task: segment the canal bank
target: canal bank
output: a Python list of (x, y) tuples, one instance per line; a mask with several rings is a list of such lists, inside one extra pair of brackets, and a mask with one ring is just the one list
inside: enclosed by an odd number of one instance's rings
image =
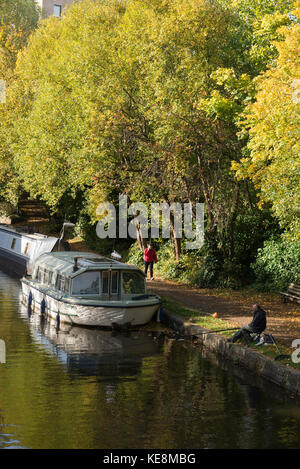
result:
[(300, 372), (276, 361), (248, 347), (235, 343), (236, 344), (228, 343), (227, 338), (215, 333), (204, 334), (209, 331), (189, 321), (185, 321), (182, 317), (168, 310), (164, 309), (161, 311), (160, 322), (178, 332), (183, 336), (193, 337), (199, 345), (204, 347), (224, 360), (226, 360), (236, 367), (246, 369), (250, 372), (280, 387), (295, 396), (300, 396)]
[[(166, 308), (173, 312), (178, 313), (183, 316), (177, 309), (186, 309), (187, 313), (185, 317), (193, 316), (197, 321), (197, 315), (201, 321), (205, 314), (207, 318), (217, 312), (218, 319), (227, 323), (229, 327), (242, 326), (249, 323), (252, 317), (251, 306), (255, 303), (260, 305), (267, 314), (267, 323), (268, 333), (272, 333), (275, 337), (277, 342), (287, 347), (291, 347), (292, 341), (297, 338), (300, 338), (300, 304), (291, 302), (283, 303), (281, 295), (277, 292), (262, 293), (250, 288), (241, 290), (220, 289), (206, 288), (200, 288), (187, 284), (183, 284), (169, 280), (156, 278), (154, 281), (148, 282), (148, 289), (162, 298), (167, 302)], [(209, 328), (211, 327), (204, 324), (200, 324), (201, 326)]]

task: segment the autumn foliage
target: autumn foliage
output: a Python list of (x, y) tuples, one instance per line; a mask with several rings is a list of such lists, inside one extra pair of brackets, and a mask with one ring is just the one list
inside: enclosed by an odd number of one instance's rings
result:
[[(15, 201), (24, 190), (33, 197), (44, 199), (54, 214), (68, 215), (79, 223), (84, 219), (91, 223), (97, 221), (96, 208), (101, 201), (117, 202), (119, 194), (126, 194), (130, 201), (155, 202), (204, 202), (206, 209), (206, 243), (204, 252), (199, 253), (201, 275), (213, 282), (233, 277), (242, 282), (251, 281), (250, 266), (263, 242), (285, 230), (293, 241), (299, 234), (299, 57), (299, 4), (292, 1), (206, 0), (84, 0), (67, 9), (61, 19), (53, 18), (41, 21), (27, 43), (32, 23), (3, 18), (0, 29), (0, 73), (11, 70), (6, 106), (1, 108), (0, 179), (1, 198)], [(173, 235), (173, 245), (178, 269), (184, 254), (184, 244)]]

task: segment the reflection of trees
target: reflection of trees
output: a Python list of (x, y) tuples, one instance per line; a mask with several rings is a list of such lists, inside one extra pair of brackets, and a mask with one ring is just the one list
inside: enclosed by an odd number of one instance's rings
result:
[(130, 374), (130, 362), (127, 374), (101, 373), (101, 366), (96, 374), (77, 374), (61, 364), (51, 350), (43, 347), (43, 333), (40, 343), (33, 342), (27, 322), (18, 316), (18, 284), (7, 278), (3, 283), (0, 278), (0, 335), (7, 343), (7, 364), (0, 367), (0, 386), (1, 392), (0, 411), (0, 433), (4, 424), (18, 425), (13, 430), (23, 446), (30, 448), (179, 448), (230, 447), (274, 447), (287, 446), (296, 447), (299, 442), (300, 419), (298, 414), (287, 415), (286, 404), (282, 405), (282, 414), (274, 411), (274, 402), (268, 395), (232, 378), (231, 374), (212, 364), (210, 360), (202, 358), (200, 350), (176, 341), (166, 339), (162, 353), (142, 358), (138, 369)]
[(206, 360), (202, 359), (198, 351), (185, 349), (177, 343), (173, 343), (172, 352), (162, 358), (159, 367), (151, 368), (152, 372), (151, 378), (152, 386), (156, 391), (151, 397), (152, 401), (148, 401), (147, 408), (141, 409), (141, 413), (148, 416), (144, 425), (144, 433), (152, 436), (147, 443), (153, 448), (193, 448), (216, 447), (264, 448), (286, 446), (290, 443), (295, 444), (295, 424), (299, 434), (299, 421), (290, 427), (290, 441), (287, 437), (287, 425), (285, 425), (285, 433), (281, 440), (277, 438), (276, 432), (280, 425), (273, 413), (272, 402), (267, 395), (244, 383), (239, 383), (228, 374), (213, 366)]

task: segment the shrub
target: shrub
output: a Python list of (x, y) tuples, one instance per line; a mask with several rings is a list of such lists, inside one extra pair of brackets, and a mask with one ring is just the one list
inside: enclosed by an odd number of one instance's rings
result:
[(276, 290), (285, 290), (291, 282), (300, 283), (300, 272), (299, 268), (300, 262), (300, 242), (290, 242), (279, 239), (273, 239), (264, 243), (264, 247), (258, 250), (258, 254), (255, 263), (252, 264), (256, 278), (256, 286), (261, 289)]
[(131, 241), (127, 240), (120, 240), (107, 238), (105, 239), (100, 239), (97, 235), (96, 229), (97, 223), (92, 223), (89, 216), (83, 211), (79, 216), (74, 230), (74, 234), (81, 237), (87, 246), (93, 251), (105, 256), (110, 256), (111, 252), (115, 249), (124, 258), (127, 253), (130, 246)]
[(132, 244), (128, 252), (127, 262), (130, 264), (135, 265), (140, 268), (142, 269), (144, 264), (143, 257), (143, 253), (139, 247), (137, 242), (133, 244)]
[(1, 201), (0, 204), (0, 216), (3, 217), (7, 217), (12, 215), (16, 213), (17, 211), (17, 207), (10, 203), (6, 201)]

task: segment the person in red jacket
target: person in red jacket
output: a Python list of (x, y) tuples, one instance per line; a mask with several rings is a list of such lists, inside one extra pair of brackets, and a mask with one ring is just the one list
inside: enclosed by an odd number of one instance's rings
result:
[(156, 263), (157, 263), (157, 258), (156, 253), (151, 244), (149, 243), (147, 247), (144, 251), (144, 259), (145, 271), (144, 271), (147, 278), (147, 274), (149, 266), (150, 266), (150, 279), (153, 280), (153, 264)]

